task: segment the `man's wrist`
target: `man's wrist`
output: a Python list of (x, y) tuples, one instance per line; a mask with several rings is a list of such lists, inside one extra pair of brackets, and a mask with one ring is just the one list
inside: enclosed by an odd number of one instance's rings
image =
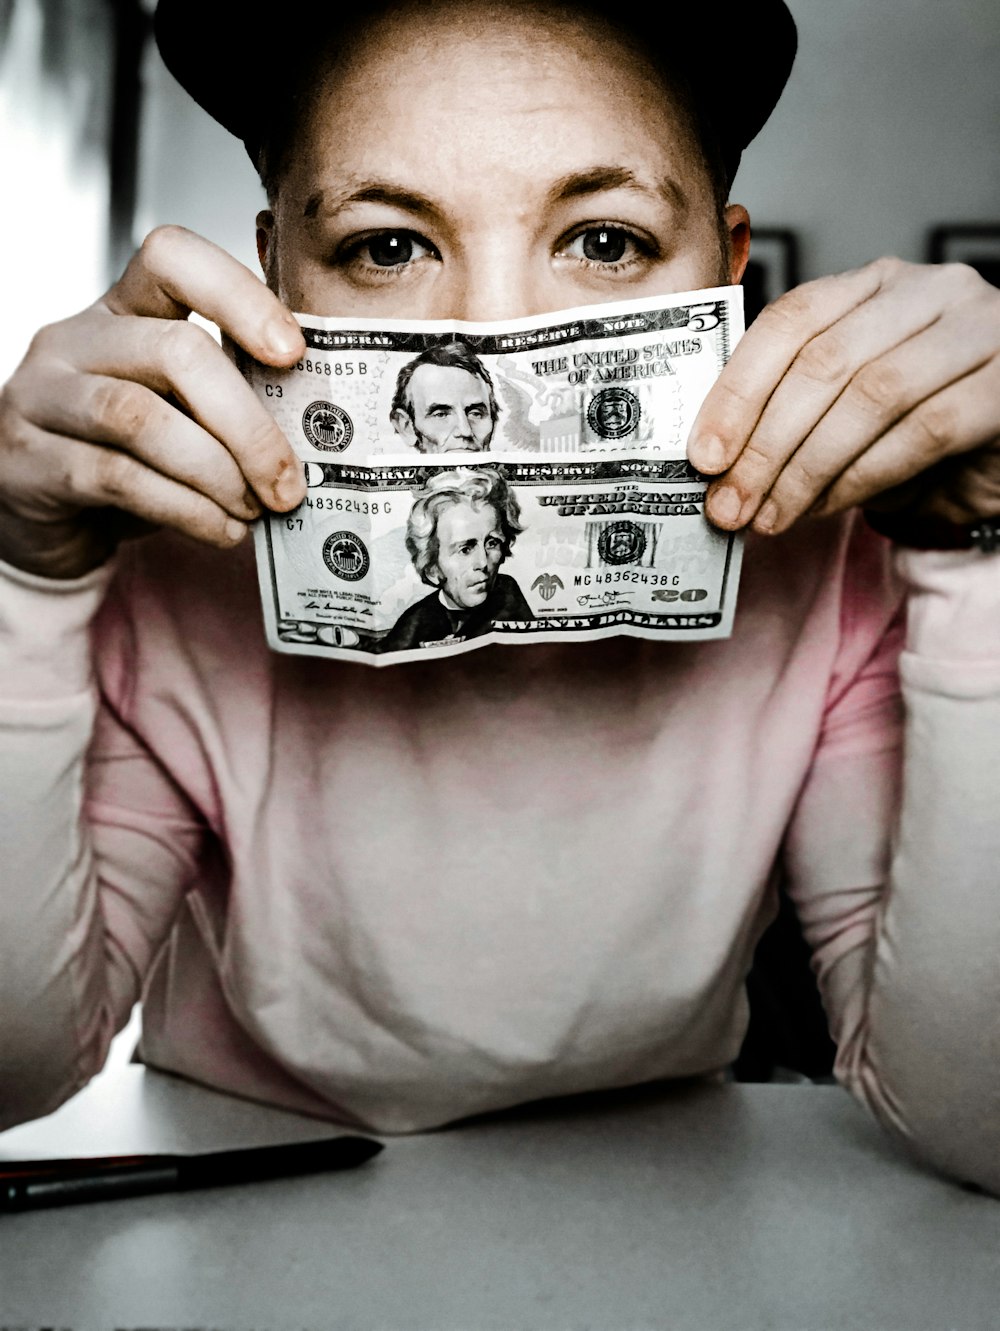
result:
[(0, 561), (29, 575), (59, 581), (72, 581), (87, 575), (108, 561), (114, 551), (114, 541), (103, 534), (99, 528), (76, 519), (45, 522), (26, 518), (10, 508), (0, 498)]

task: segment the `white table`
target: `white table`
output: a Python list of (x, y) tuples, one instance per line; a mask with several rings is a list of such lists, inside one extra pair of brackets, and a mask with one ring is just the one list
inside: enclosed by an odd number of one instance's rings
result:
[[(1000, 1203), (926, 1174), (897, 1151), (842, 1091), (824, 1086), (729, 1086), (657, 1090), (531, 1110), (433, 1134), (391, 1139), (382, 1155), (356, 1171), (205, 1192), (151, 1197), (0, 1217), (0, 1327), (177, 1328), (445, 1331), (664, 1327), (671, 1331), (764, 1328), (964, 1331), (1000, 1327)], [(50, 1118), (0, 1135), (0, 1158), (216, 1148), (330, 1135), (328, 1125), (224, 1097), (135, 1066), (98, 1083)]]

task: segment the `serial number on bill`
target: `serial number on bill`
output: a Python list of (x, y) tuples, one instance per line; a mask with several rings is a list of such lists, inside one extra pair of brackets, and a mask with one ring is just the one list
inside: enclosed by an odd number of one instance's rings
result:
[(305, 506), (319, 510), (327, 510), (343, 512), (353, 512), (361, 514), (390, 514), (392, 510), (390, 500), (362, 500), (342, 497), (320, 496), (307, 496), (303, 502)]
[(368, 371), (367, 361), (345, 362), (314, 359), (304, 359), (296, 364), (295, 369), (299, 372), (328, 377), (349, 377), (355, 375), (366, 375)]

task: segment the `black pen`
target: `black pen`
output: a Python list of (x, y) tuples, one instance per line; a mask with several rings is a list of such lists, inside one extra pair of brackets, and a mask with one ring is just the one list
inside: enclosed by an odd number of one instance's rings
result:
[(181, 1191), (248, 1183), (359, 1166), (383, 1149), (382, 1143), (362, 1136), (345, 1135), (322, 1140), (188, 1155), (153, 1155), (62, 1160), (0, 1162), (0, 1213), (172, 1191)]

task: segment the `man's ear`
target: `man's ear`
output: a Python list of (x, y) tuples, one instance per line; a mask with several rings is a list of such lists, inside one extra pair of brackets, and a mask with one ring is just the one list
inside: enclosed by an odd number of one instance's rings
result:
[(744, 206), (737, 204), (731, 204), (726, 207), (724, 216), (729, 238), (729, 280), (734, 285), (739, 283), (745, 270), (749, 257), (751, 232), (749, 214)]
[(269, 210), (262, 210), (256, 216), (256, 242), (258, 257), (262, 272), (268, 284), (273, 289), (271, 268), (273, 264), (274, 254), (273, 236), (275, 221), (273, 213)]
[(392, 424), (397, 433), (410, 445), (417, 445), (417, 435), (414, 423), (408, 411), (403, 408), (398, 408), (391, 413)]

